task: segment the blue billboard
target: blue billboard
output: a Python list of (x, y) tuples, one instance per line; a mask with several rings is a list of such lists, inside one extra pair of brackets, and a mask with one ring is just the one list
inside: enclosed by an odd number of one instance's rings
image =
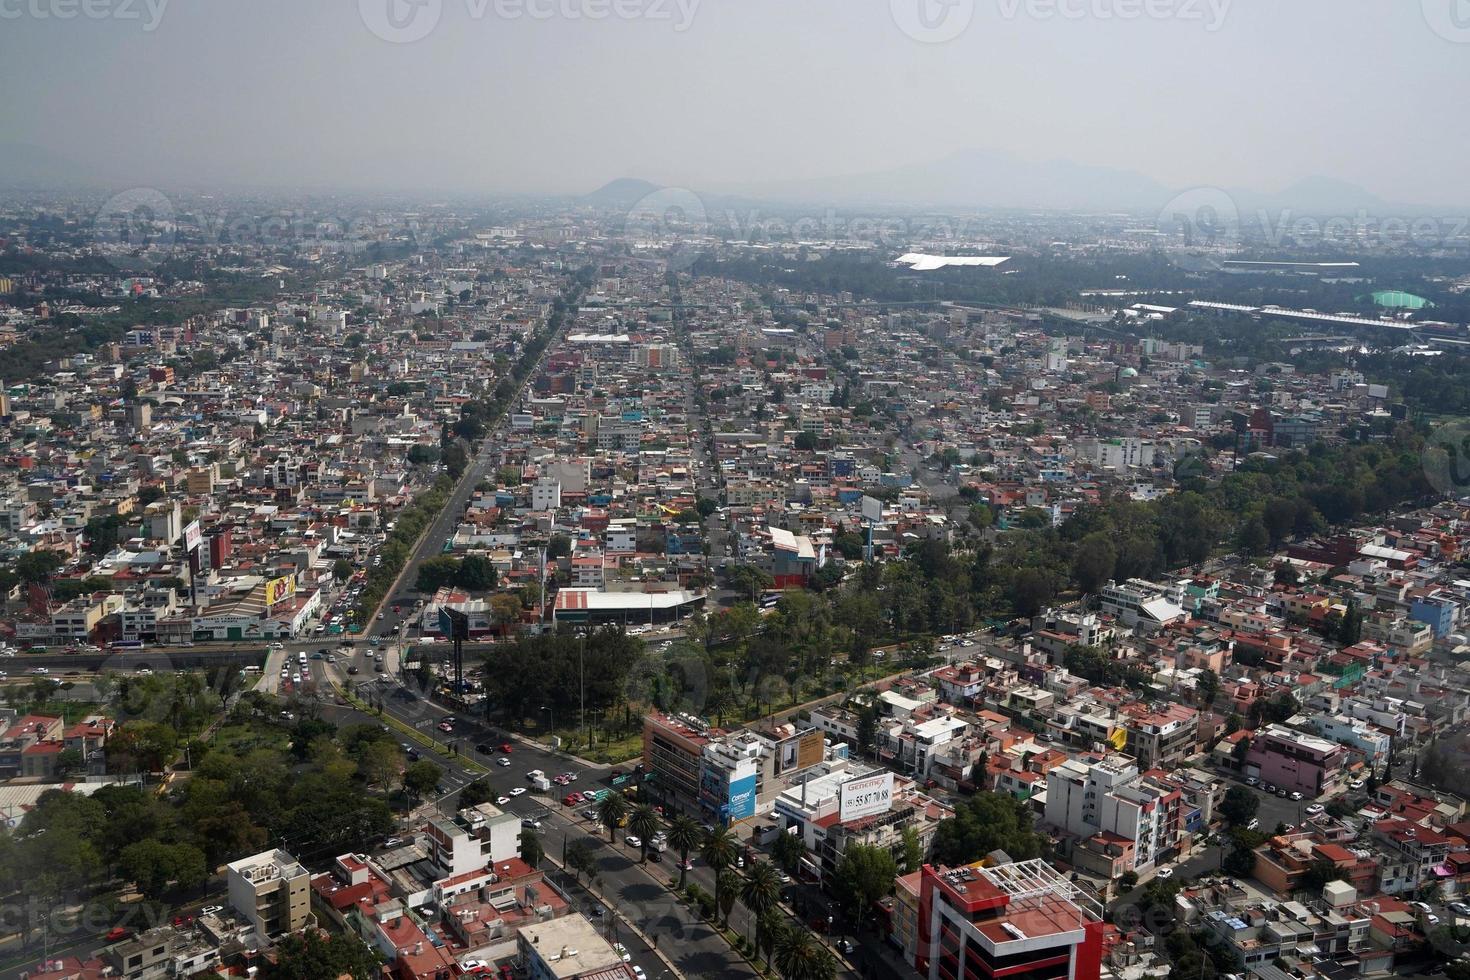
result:
[(729, 785), (727, 803), (722, 808), (722, 814), (728, 821), (733, 822), (754, 817), (756, 810), (756, 777), (754, 773), (737, 780), (732, 780)]

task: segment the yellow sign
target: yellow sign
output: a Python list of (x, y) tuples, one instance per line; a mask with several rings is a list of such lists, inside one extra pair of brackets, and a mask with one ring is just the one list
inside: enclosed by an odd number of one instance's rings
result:
[(1123, 728), (1117, 728), (1110, 733), (1108, 741), (1117, 749), (1121, 751), (1125, 747), (1127, 740), (1127, 731)]
[(296, 590), (294, 577), (285, 576), (270, 580), (266, 584), (265, 602), (268, 607), (272, 606), (294, 595)]

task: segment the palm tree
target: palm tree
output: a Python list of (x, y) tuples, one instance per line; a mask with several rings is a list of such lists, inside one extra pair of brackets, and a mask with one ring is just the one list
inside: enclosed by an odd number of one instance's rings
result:
[(761, 924), (761, 920), (778, 906), (780, 898), (780, 880), (778, 872), (769, 862), (759, 861), (753, 864), (740, 890), (740, 899), (754, 919), (756, 934), (752, 937), (759, 946)]
[(826, 945), (817, 944), (816, 953), (805, 980), (835, 980), (839, 969), (839, 963), (836, 957)]
[(621, 794), (609, 792), (600, 799), (597, 806), (598, 821), (608, 829), (610, 843), (614, 840), (615, 831), (627, 813), (627, 804), (625, 799)]
[(819, 955), (819, 945), (808, 930), (798, 928), (787, 930), (778, 940), (776, 950), (776, 961), (778, 969), (787, 980), (809, 980)]
[(651, 806), (647, 804), (638, 804), (632, 809), (628, 825), (629, 831), (640, 840), (640, 863), (646, 863), (647, 854), (651, 839), (658, 829), (658, 819)]
[(725, 827), (717, 827), (705, 833), (700, 856), (715, 874), (716, 903), (719, 907), (721, 896), (721, 875), (736, 862), (737, 846), (734, 836)]
[(770, 972), (773, 952), (780, 944), (784, 935), (789, 929), (782, 914), (774, 910), (758, 918), (756, 937), (758, 949), (766, 958), (766, 971)]
[(732, 911), (741, 886), (741, 878), (734, 871), (726, 870), (716, 875), (716, 901), (724, 926), (728, 929), (730, 917)]
[(702, 833), (701, 829), (695, 821), (687, 815), (681, 813), (672, 820), (668, 836), (669, 843), (677, 850), (680, 856), (680, 867), (679, 890), (684, 890), (687, 870), (689, 852), (699, 845)]

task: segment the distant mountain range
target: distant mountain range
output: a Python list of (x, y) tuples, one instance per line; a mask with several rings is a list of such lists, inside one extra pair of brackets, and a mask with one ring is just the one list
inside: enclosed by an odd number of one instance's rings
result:
[[(829, 178), (753, 183), (695, 190), (711, 209), (733, 202), (796, 206), (959, 209), (978, 208), (1078, 211), (1122, 211), (1156, 215), (1191, 188), (1172, 188), (1137, 172), (1079, 164), (1068, 160), (1032, 161), (1005, 152), (972, 150), (909, 167)], [(1393, 205), (1358, 186), (1332, 177), (1308, 177), (1276, 192), (1222, 187), (1244, 219), (1259, 212), (1349, 216), (1361, 209), (1382, 217), (1387, 212), (1404, 216), (1433, 212), (1433, 208)], [(596, 206), (629, 206), (662, 188), (646, 180), (622, 177), (581, 199)]]

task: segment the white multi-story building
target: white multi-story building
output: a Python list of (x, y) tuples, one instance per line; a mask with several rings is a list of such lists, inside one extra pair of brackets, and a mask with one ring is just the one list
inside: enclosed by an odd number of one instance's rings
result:
[(1179, 843), (1182, 830), (1182, 795), (1178, 790), (1153, 784), (1141, 778), (1135, 762), (1120, 756), (1112, 756), (1091, 765), (1071, 759), (1048, 772), (1045, 822), (1084, 843), (1100, 837), (1107, 841), (1109, 835), (1132, 844), (1128, 868), (1139, 872), (1153, 867), (1160, 857)]
[(531, 490), (531, 509), (537, 511), (558, 510), (561, 505), (561, 481), (551, 478), (542, 478), (533, 482)]

